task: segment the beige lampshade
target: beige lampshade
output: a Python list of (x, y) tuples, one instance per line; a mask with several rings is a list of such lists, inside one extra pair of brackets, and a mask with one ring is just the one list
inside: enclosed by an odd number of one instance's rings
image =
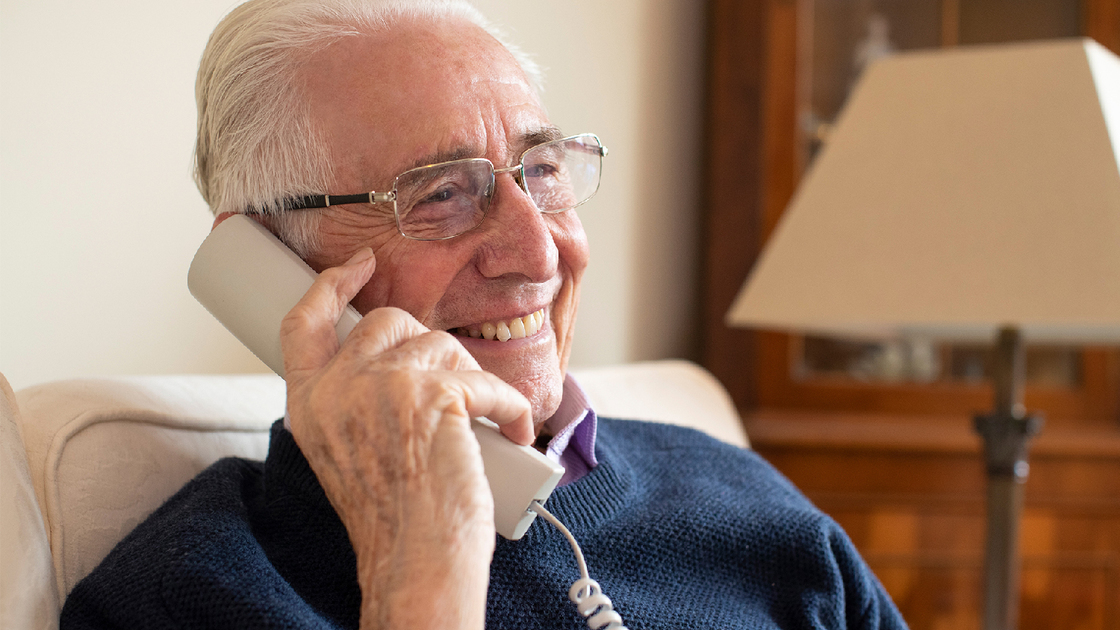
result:
[(914, 336), (956, 340), (991, 339), (998, 325), (1016, 325), (1030, 341), (1120, 342), (1120, 59), (1091, 40), (1068, 40), (900, 54), (869, 67), (727, 316), (729, 325), (800, 330), (845, 336)]

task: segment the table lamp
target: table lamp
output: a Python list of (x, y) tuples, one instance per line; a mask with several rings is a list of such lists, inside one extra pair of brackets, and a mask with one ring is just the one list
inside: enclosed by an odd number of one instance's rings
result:
[(994, 410), (975, 419), (983, 440), (988, 478), (984, 629), (1015, 629), (1018, 621), (1018, 529), (1027, 470), (1027, 444), (1042, 422), (1023, 408), (1024, 342), (1120, 343), (1120, 59), (1090, 39), (955, 48), (899, 54), (867, 68), (727, 316), (727, 324), (865, 339), (903, 338), (994, 343)]

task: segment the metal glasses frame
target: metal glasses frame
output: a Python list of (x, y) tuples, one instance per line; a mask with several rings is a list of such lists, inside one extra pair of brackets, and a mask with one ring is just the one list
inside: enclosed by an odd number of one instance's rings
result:
[[(599, 158), (606, 157), (609, 151), (595, 134), (583, 133), (545, 142), (526, 149), (520, 156), (516, 165), (498, 169), (487, 158), (468, 158), (431, 164), (409, 169), (396, 176), (390, 190), (385, 192), (371, 191), (363, 193), (340, 195), (322, 194), (290, 198), (284, 201), (284, 210), (296, 210), (326, 208), (342, 205), (360, 203), (376, 204), (393, 202), (394, 218), (398, 232), (404, 237), (414, 240), (428, 241), (447, 240), (458, 236), (471, 230), (480, 225), (489, 209), (493, 193), (493, 183), (500, 174), (511, 173), (522, 190), (532, 199), (532, 194), (528, 189), (524, 174), (525, 165), (524, 160), (527, 154), (542, 147), (587, 137), (593, 138), (599, 149)], [(402, 228), (397, 206), (397, 185), (401, 177), (413, 172), (460, 163), (478, 161), (487, 162), (492, 170), (490, 192), (486, 195), (487, 205), (478, 223), (464, 231), (453, 235), (434, 238), (419, 238), (405, 233)], [(555, 214), (575, 208), (590, 200), (598, 190), (598, 181), (596, 187), (587, 198), (572, 206), (555, 210), (538, 210), (546, 214)], [(259, 214), (255, 210), (246, 214)]]

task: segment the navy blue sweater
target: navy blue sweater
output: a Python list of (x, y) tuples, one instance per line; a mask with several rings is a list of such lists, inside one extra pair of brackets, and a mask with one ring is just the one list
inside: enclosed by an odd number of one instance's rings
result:
[[(571, 530), (584, 551), (591, 576), (600, 583), (629, 628), (905, 628), (893, 604), (843, 532), (756, 454), (726, 445), (691, 430), (656, 424), (600, 419), (597, 441), (598, 467), (581, 480), (555, 491), (547, 506)], [(63, 628), (357, 628), (360, 600), (355, 558), (347, 534), (290, 434), (276, 424), (265, 463), (225, 458), (199, 475), (121, 542), (69, 596), (62, 614)], [(579, 575), (571, 549), (561, 534), (539, 517), (521, 541), (498, 539), (491, 568), (487, 628), (587, 628), (566, 593)]]

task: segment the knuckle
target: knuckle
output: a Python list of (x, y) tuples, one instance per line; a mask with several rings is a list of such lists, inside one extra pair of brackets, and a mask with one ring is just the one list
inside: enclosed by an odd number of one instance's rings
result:
[(420, 374), (408, 369), (393, 369), (383, 375), (384, 385), (381, 391), (383, 395), (390, 396), (397, 401), (404, 400), (418, 400)]
[(342, 266), (339, 266), (324, 268), (318, 275), (317, 282), (325, 283), (332, 287), (338, 286), (345, 277), (346, 271)]
[(288, 334), (297, 331), (304, 330), (312, 326), (314, 319), (312, 309), (302, 302), (296, 304), (292, 309), (285, 314), (281, 321), (281, 335)]
[(431, 330), (420, 335), (421, 339), (435, 347), (448, 349), (457, 348), (461, 348), (461, 346), (450, 333), (440, 330)]
[(389, 325), (394, 324), (404, 324), (416, 322), (415, 318), (410, 314), (402, 309), (390, 306), (377, 307), (365, 315), (375, 321)]
[(465, 402), (468, 396), (468, 388), (461, 382), (457, 380), (441, 379), (434, 383), (431, 389), (430, 395), (437, 409), (444, 411), (453, 411), (457, 412), (465, 409)]
[(457, 339), (450, 333), (440, 330), (432, 330), (419, 335), (419, 339), (429, 349), (442, 358), (443, 363), (448, 369), (459, 370), (464, 369), (471, 370), (478, 369), (476, 362)]

